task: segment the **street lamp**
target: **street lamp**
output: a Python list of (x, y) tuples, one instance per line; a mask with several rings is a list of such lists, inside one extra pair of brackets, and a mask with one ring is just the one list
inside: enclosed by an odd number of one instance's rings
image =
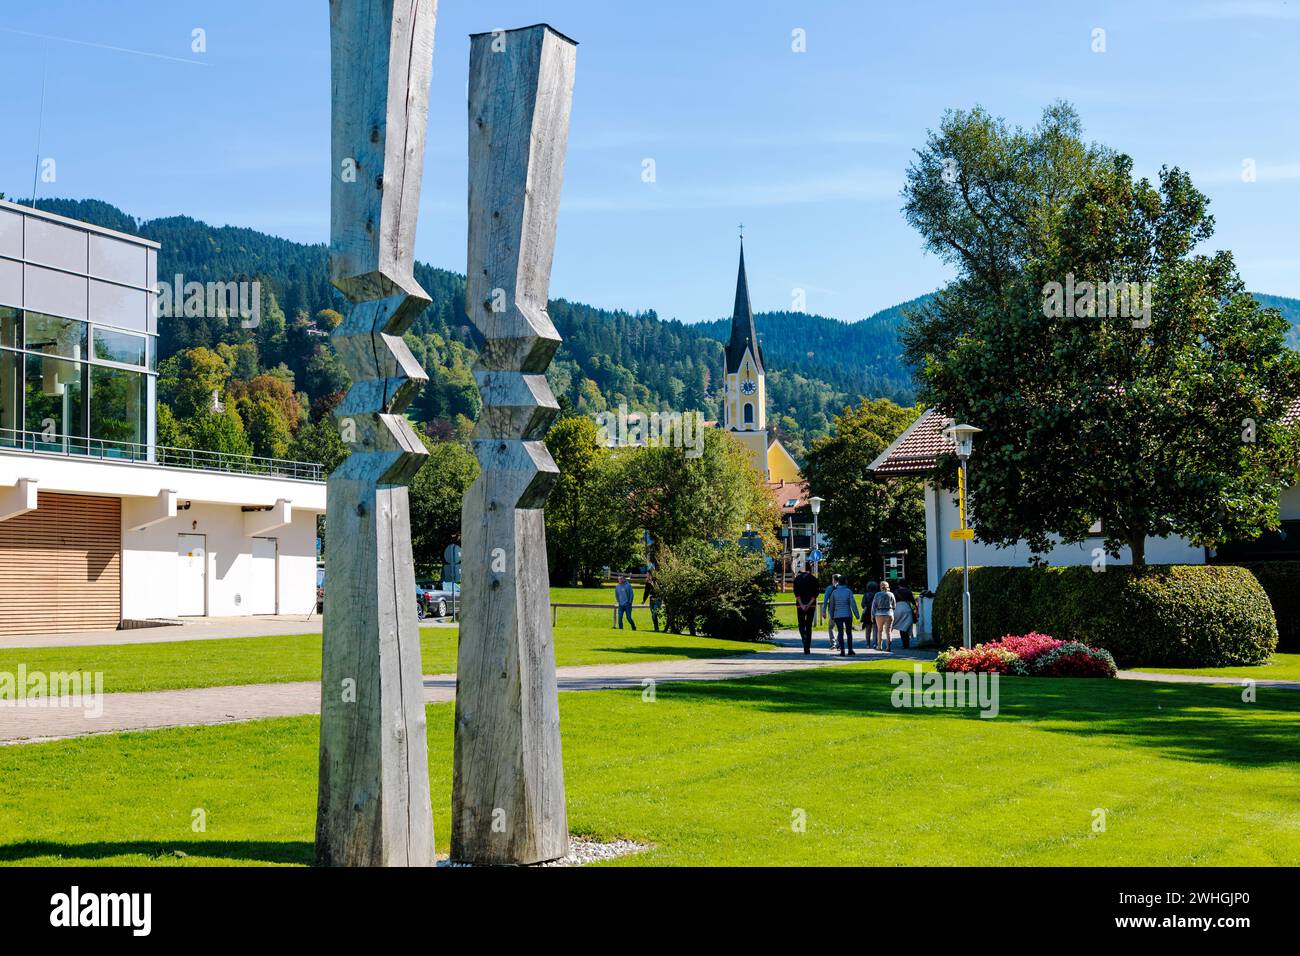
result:
[(971, 602), (969, 588), (969, 543), (973, 536), (973, 530), (968, 527), (966, 500), (968, 461), (972, 452), (974, 435), (983, 430), (970, 424), (954, 424), (942, 432), (953, 441), (959, 459), (958, 490), (960, 526), (959, 532), (951, 532), (950, 537), (961, 537), (963, 549), (963, 647), (972, 648)]
[(812, 496), (808, 500), (811, 511), (813, 515), (813, 533), (812, 548), (814, 559), (814, 575), (819, 575), (819, 557), (820, 551), (818, 537), (818, 518), (824, 499), (818, 496)]

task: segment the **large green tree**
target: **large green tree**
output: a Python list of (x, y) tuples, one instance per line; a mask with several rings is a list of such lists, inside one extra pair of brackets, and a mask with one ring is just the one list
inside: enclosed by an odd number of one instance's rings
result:
[(832, 420), (832, 435), (814, 441), (803, 470), (811, 493), (825, 499), (818, 523), (832, 541), (832, 552), (837, 562), (860, 563), (863, 573), (876, 578), (882, 573), (882, 554), (907, 550), (907, 566), (914, 577), (926, 568), (925, 525), (923, 489), (920, 478), (876, 480), (868, 467), (920, 413), (920, 408), (900, 407), (887, 399), (863, 400), (858, 406), (846, 408)]
[(425, 440), (429, 455), (409, 486), (410, 513), (413, 553), (417, 574), (427, 574), (442, 563), (445, 546), (460, 541), (462, 501), (465, 493), (478, 475), (479, 466), (476, 458), (464, 445), (456, 441), (434, 442)]
[(609, 485), (612, 506), (625, 509), (630, 525), (650, 533), (653, 549), (662, 546), (672, 548), (689, 539), (735, 542), (748, 525), (762, 536), (769, 552), (775, 552), (779, 513), (759, 474), (751, 467), (745, 447), (721, 429), (703, 429), (703, 443), (698, 455), (688, 454), (686, 449), (662, 445), (652, 447), (619, 449), (616, 454), (617, 470)]
[(1180, 169), (1162, 169), (1158, 184), (1133, 177), (1128, 157), (1083, 142), (1077, 115), (1057, 104), (1034, 131), (1011, 130), (979, 111), (949, 114), (909, 170), (905, 194), (907, 218), (960, 275), (931, 303), (916, 311), (905, 337), (908, 358), (918, 367), (923, 400), (981, 427), (969, 488), (977, 535), (1002, 546), (1024, 538), (1036, 552), (1046, 551), (1054, 541), (1083, 542), (1098, 519), (1109, 554), (1129, 546), (1134, 564), (1144, 564), (1146, 537), (1180, 535), (1205, 546), (1255, 534), (1277, 523), (1278, 492), (1295, 480), (1296, 435), (1283, 419), (1291, 397), (1300, 394), (1296, 355), (1283, 344), (1287, 326), (1275, 311), (1261, 308), (1245, 291), (1229, 252), (1198, 253), (1214, 231), (1207, 200)]
[(548, 431), (546, 442), (559, 470), (559, 477), (546, 503), (546, 532), (550, 577), (556, 584), (594, 583), (603, 567), (624, 567), (637, 560), (641, 539), (615, 489), (616, 469), (610, 450), (600, 445), (598, 425), (588, 416), (573, 414), (561, 417)]

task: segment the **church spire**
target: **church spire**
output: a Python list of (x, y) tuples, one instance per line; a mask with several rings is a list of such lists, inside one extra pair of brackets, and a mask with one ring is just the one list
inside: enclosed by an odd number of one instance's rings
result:
[(738, 371), (747, 347), (751, 351), (758, 373), (763, 373), (763, 364), (755, 328), (745, 268), (742, 237), (740, 245), (740, 256), (735, 301), (733, 311), (730, 340), (726, 350), (726, 373), (732, 373)]

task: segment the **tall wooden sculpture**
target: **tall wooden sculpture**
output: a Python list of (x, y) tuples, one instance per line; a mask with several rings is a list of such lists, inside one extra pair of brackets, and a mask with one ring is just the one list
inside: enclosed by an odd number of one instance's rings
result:
[(569, 850), (551, 627), (543, 507), (558, 471), (542, 440), (558, 409), (544, 374), (561, 340), (546, 311), (575, 65), (576, 44), (546, 25), (472, 36), (469, 93), (469, 224), (466, 311), (483, 338), (475, 374), (483, 401), (474, 444), (482, 472), (465, 496), (462, 524), (465, 599), (459, 646), (451, 847), (453, 859), (466, 862), (528, 864), (561, 857)]
[(332, 338), (353, 383), (335, 413), (351, 455), (332, 473), (327, 486), (327, 539), (328, 594), (325, 613), (316, 857), (320, 865), (432, 865), (434, 852), (419, 636), (406, 484), (424, 461), (424, 446), (401, 413), (426, 376), (402, 340), (402, 333), (430, 300), (413, 278), (413, 251), (423, 160), (437, 0), (330, 0), (333, 115), (330, 270), (332, 283), (351, 301), (350, 310)]

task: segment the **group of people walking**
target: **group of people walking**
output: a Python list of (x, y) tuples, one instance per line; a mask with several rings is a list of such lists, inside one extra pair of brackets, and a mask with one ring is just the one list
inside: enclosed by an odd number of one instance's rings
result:
[(805, 654), (811, 654), (813, 629), (820, 608), (821, 621), (828, 624), (830, 649), (842, 655), (856, 655), (853, 644), (854, 620), (860, 620), (866, 647), (891, 651), (894, 631), (898, 631), (904, 647), (908, 648), (915, 617), (915, 597), (905, 583), (900, 583), (896, 592), (888, 582), (869, 582), (863, 594), (860, 610), (856, 596), (841, 574), (833, 574), (831, 583), (823, 591), (817, 577), (805, 569), (795, 576), (793, 584), (798, 625)]
[[(821, 622), (827, 623), (830, 649), (842, 655), (856, 655), (854, 648), (854, 621), (859, 619), (867, 648), (892, 651), (894, 631), (898, 631), (904, 648), (908, 648), (916, 614), (914, 595), (905, 583), (900, 582), (895, 590), (887, 581), (869, 581), (863, 594), (860, 608), (857, 597), (841, 574), (833, 574), (831, 583), (823, 591), (817, 577), (805, 568), (794, 577), (793, 586), (798, 624), (805, 654), (811, 654), (813, 630), (820, 609)], [(632, 631), (637, 629), (632, 615), (635, 598), (633, 585), (625, 574), (620, 574), (615, 588), (617, 629), (623, 629), (625, 619)], [(659, 631), (663, 603), (651, 570), (645, 579), (642, 602), (649, 604), (655, 631)]]

